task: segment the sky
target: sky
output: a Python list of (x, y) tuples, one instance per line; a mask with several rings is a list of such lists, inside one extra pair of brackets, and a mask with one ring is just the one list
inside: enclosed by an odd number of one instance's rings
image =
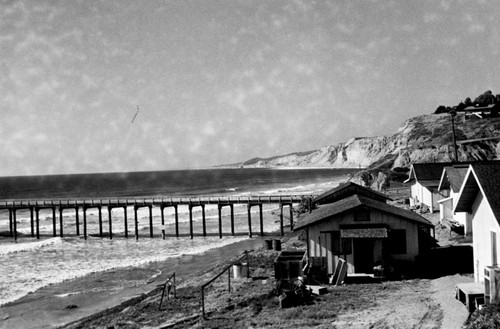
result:
[(353, 137), (391, 135), (406, 120), (417, 115), (432, 113), (439, 105), (454, 106), (467, 97), (474, 98), (488, 89), (500, 94), (500, 4), (496, 1), (381, 0), (377, 1), (227, 0), (149, 0), (57, 1), (53, 0), (11, 1), (0, 0), (0, 176), (76, 173), (140, 171), (201, 168), (244, 161), (254, 157), (267, 157), (317, 149), (346, 141)]

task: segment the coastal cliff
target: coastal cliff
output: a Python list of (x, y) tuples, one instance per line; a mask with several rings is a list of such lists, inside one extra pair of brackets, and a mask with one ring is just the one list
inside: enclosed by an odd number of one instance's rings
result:
[[(328, 146), (312, 151), (295, 153), (267, 158), (255, 158), (231, 166), (248, 168), (257, 167), (294, 167), (357, 168), (363, 168), (372, 174), (371, 181), (377, 176), (379, 171), (396, 173), (403, 172), (414, 162), (434, 162), (453, 161), (455, 157), (454, 152), (451, 116), (447, 113), (418, 116), (405, 121), (393, 135), (374, 137), (361, 137), (353, 138), (346, 142)], [(500, 118), (474, 118), (466, 120), (463, 114), (455, 117), (455, 131), (458, 147), (457, 153), (460, 161), (471, 160), (489, 160), (496, 159), (500, 154), (500, 130)]]

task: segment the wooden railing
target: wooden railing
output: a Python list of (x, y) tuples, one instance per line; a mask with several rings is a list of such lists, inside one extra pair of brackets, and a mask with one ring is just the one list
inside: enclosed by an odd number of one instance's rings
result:
[(246, 259), (246, 263), (248, 267), (247, 276), (248, 278), (250, 269), (249, 264), (248, 255), (252, 250), (248, 251), (244, 250), (244, 255), (239, 258), (235, 261), (225, 267), (222, 271), (207, 282), (201, 286), (201, 312), (202, 319), (206, 319), (205, 304), (205, 288), (212, 283), (221, 276), (227, 271), (228, 275), (228, 291), (230, 294), (231, 290), (231, 272), (230, 270), (232, 266), (241, 263), (241, 262), (245, 257)]

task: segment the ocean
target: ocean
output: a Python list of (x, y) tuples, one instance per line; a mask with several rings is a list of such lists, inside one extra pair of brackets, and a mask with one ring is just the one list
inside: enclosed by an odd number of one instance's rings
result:
[[(138, 212), (139, 232), (140, 240), (133, 239), (132, 208), (128, 209), (128, 229), (131, 234), (128, 239), (124, 238), (123, 209), (112, 209), (114, 239), (107, 238), (107, 211), (103, 211), (104, 237), (98, 237), (98, 209), (87, 209), (89, 239), (84, 240), (82, 236), (76, 236), (76, 211), (68, 209), (63, 212), (64, 238), (52, 236), (52, 211), (40, 210), (40, 241), (30, 236), (30, 215), (28, 211), (17, 211), (17, 219), (19, 236), (17, 242), (7, 234), (9, 227), (8, 210), (0, 210), (0, 294), (0, 306), (19, 299), (31, 292), (50, 284), (114, 268), (133, 266), (143, 266), (149, 262), (198, 253), (248, 238), (244, 235), (248, 228), (246, 205), (235, 205), (235, 236), (229, 236), (229, 209), (223, 209), (223, 239), (216, 237), (218, 230), (218, 207), (206, 205), (207, 237), (187, 237), (189, 216), (188, 207), (179, 206), (180, 238), (168, 236), (163, 240), (161, 236), (161, 228), (172, 234), (174, 229), (174, 213), (172, 208), (165, 208), (165, 227), (160, 224), (160, 209), (153, 207), (154, 237), (149, 238), (149, 210), (141, 207)], [(348, 169), (202, 169), (194, 170), (68, 175), (0, 177), (0, 200), (134, 197), (158, 197), (241, 196), (275, 194), (290, 195), (319, 194), (338, 185), (358, 170)], [(277, 205), (265, 205), (263, 209), (264, 217), (264, 232), (269, 233), (279, 229)], [(195, 232), (201, 232), (201, 207), (195, 207), (193, 215)], [(258, 219), (258, 207), (252, 207), (252, 217)], [(253, 231), (259, 232), (258, 220), (254, 220)], [(74, 290), (68, 294), (82, 293)], [(59, 214), (57, 214), (57, 225), (59, 225)], [(80, 209), (80, 226), (82, 216)]]

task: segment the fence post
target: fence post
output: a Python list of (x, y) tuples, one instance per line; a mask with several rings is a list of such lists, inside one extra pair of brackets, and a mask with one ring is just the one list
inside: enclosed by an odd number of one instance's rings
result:
[(202, 315), (202, 319), (205, 319), (205, 313), (204, 296), (204, 287), (202, 287), (201, 290), (201, 297)]
[(174, 289), (174, 298), (176, 298), (176, 278), (175, 271), (173, 275)]
[(245, 251), (246, 256), (247, 272), (247, 280), (250, 276), (249, 277), (250, 270), (249, 257), (249, 253), (246, 249)]

